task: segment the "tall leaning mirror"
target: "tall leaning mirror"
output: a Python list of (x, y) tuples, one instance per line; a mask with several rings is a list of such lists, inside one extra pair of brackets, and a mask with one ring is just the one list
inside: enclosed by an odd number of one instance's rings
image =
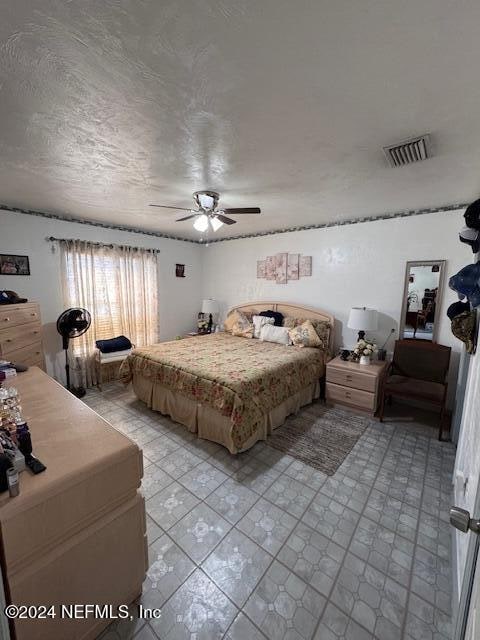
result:
[(437, 341), (439, 318), (439, 306), (441, 301), (446, 260), (441, 260), (435, 261), (413, 261), (407, 262), (406, 268), (400, 328), (400, 338)]

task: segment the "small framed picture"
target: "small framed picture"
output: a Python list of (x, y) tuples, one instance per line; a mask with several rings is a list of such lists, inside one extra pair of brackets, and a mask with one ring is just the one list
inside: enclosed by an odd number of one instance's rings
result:
[(29, 260), (28, 256), (3, 254), (0, 254), (0, 275), (15, 275), (30, 276), (30, 271)]
[(185, 277), (185, 265), (183, 264), (178, 264), (177, 262), (176, 267), (176, 277), (181, 277), (181, 278)]

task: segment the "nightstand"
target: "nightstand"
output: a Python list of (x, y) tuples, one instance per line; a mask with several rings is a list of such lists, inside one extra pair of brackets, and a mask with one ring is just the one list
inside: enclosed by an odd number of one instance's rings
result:
[(326, 365), (326, 399), (328, 403), (345, 405), (374, 415), (378, 407), (382, 380), (388, 365), (386, 361), (374, 361), (369, 365), (362, 365), (348, 361), (344, 361), (338, 356)]

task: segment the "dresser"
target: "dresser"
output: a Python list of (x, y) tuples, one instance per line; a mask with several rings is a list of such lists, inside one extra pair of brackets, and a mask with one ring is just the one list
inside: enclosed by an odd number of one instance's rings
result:
[(20, 304), (6, 305), (0, 305), (0, 359), (12, 361), (13, 363), (39, 367), (45, 370), (45, 363), (42, 343), (41, 320), (39, 304), (34, 302)]
[(339, 356), (327, 363), (326, 372), (326, 401), (332, 404), (342, 404), (374, 415), (379, 405), (381, 384), (388, 362), (373, 361), (370, 365), (362, 365), (348, 361), (343, 361)]
[[(7, 491), (0, 494), (0, 558), (7, 602), (19, 605), (54, 605), (59, 612), (59, 604), (110, 604), (114, 607), (131, 603), (140, 595), (147, 566), (147, 553), (144, 499), (138, 490), (143, 472), (142, 453), (138, 446), (37, 367), (32, 367), (7, 382), (6, 386), (15, 386), (19, 391), (24, 415), (30, 426), (34, 452), (48, 469), (35, 477), (27, 469), (20, 474), (20, 495), (11, 499)], [(18, 619), (12, 623), (12, 637), (18, 640), (94, 640), (112, 620), (92, 617), (71, 619), (58, 615), (53, 619), (34, 620)]]

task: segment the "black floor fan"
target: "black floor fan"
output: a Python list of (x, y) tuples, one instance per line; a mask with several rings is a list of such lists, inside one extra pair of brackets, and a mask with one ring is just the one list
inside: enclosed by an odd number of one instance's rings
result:
[(62, 344), (65, 354), (66, 386), (69, 391), (79, 398), (84, 396), (86, 392), (83, 387), (72, 387), (70, 381), (70, 368), (68, 356), (68, 352), (69, 342), (71, 338), (75, 338), (80, 336), (86, 332), (90, 326), (91, 322), (90, 312), (82, 308), (70, 308), (63, 312), (57, 320), (57, 330), (62, 337)]

